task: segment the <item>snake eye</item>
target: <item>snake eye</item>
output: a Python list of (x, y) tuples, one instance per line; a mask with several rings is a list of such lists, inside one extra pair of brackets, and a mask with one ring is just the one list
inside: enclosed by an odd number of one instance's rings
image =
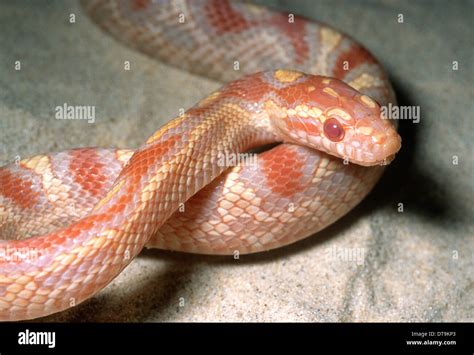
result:
[(324, 123), (324, 133), (329, 140), (336, 142), (340, 141), (344, 138), (345, 132), (343, 128), (336, 118), (328, 118)]

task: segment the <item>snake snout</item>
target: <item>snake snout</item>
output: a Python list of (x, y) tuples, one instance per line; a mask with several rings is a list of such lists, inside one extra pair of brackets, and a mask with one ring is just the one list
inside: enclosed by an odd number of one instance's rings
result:
[(396, 134), (388, 136), (382, 147), (382, 153), (384, 158), (383, 159), (389, 162), (393, 160), (397, 152), (400, 150), (401, 146), (401, 138), (398, 134), (394, 133)]

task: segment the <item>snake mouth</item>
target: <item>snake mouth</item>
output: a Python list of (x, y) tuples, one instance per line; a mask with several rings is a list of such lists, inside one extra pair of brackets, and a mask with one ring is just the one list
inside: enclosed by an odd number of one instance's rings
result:
[[(401, 138), (397, 135), (381, 146), (375, 147), (371, 150), (375, 153), (361, 149), (360, 148), (361, 153), (355, 155), (350, 161), (359, 165), (366, 166), (387, 165), (391, 163), (395, 158), (397, 154), (401, 147)], [(358, 156), (364, 157), (359, 160)]]
[(388, 164), (392, 162), (395, 158), (396, 154), (394, 154), (389, 156), (384, 160), (387, 164)]
[[(290, 135), (290, 140), (297, 144), (301, 144), (301, 139), (305, 141), (307, 146), (313, 149), (322, 151), (328, 154), (339, 158), (354, 164), (366, 166), (388, 165), (395, 157), (401, 146), (401, 139), (398, 134), (387, 136), (385, 142), (381, 144), (368, 143), (364, 144), (358, 140), (354, 140), (343, 142), (333, 142), (321, 136), (316, 136), (308, 135), (306, 132), (300, 131), (297, 136)], [(300, 140), (295, 140), (296, 136)]]
[(396, 154), (401, 148), (401, 138), (396, 132), (395, 135), (388, 136), (386, 142), (384, 142), (383, 146), (382, 151), (385, 156), (384, 160), (388, 160), (391, 156), (392, 161), (394, 159)]

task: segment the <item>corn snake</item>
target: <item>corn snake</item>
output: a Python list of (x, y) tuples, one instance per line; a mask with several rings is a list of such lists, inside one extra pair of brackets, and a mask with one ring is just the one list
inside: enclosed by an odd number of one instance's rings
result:
[[(157, 131), (137, 150), (85, 148), (34, 157), (0, 169), (0, 230), (3, 250), (31, 250), (40, 252), (35, 259), (0, 260), (0, 320), (35, 318), (63, 310), (92, 296), (108, 284), (145, 246), (208, 254), (251, 253), (283, 246), (315, 233), (334, 222), (360, 202), (377, 181), (383, 170), (381, 163), (390, 161), (400, 147), (400, 138), (390, 123), (380, 118), (380, 106), (394, 101), (393, 91), (381, 67), (370, 53), (347, 37), (330, 28), (297, 17), (291, 24), (287, 16), (255, 6), (217, 1), (102, 2), (84, 1), (85, 8), (96, 23), (119, 39), (154, 57), (187, 70), (229, 83)], [(230, 157), (258, 146), (274, 142), (283, 143), (259, 155), (255, 166), (240, 165), (232, 168), (218, 163), (219, 156)], [(232, 69), (237, 58), (240, 70)], [(301, 72), (315, 73), (328, 76), (312, 76)]]

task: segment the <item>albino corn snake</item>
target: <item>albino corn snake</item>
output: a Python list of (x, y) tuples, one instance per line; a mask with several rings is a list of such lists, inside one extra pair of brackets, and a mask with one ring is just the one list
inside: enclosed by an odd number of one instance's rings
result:
[[(0, 259), (0, 320), (13, 320), (35, 318), (63, 310), (92, 296), (108, 284), (145, 246), (208, 254), (252, 253), (283, 246), (313, 234), (339, 219), (364, 198), (380, 177), (384, 163), (389, 162), (400, 148), (400, 138), (391, 123), (381, 117), (380, 106), (395, 101), (393, 91), (381, 67), (372, 55), (351, 39), (328, 27), (296, 17), (289, 23), (289, 16), (251, 5), (221, 1), (83, 1), (86, 11), (98, 25), (117, 38), (156, 58), (187, 70), (229, 83), (157, 131), (137, 150), (86, 148), (38, 156), (0, 168), (0, 233), (3, 249), (40, 251), (36, 259)], [(239, 165), (229, 168), (218, 162), (221, 156), (230, 157), (259, 146), (277, 142), (283, 143), (259, 155), (254, 166)], [(73, 204), (74, 214), (66, 207)], [(240, 70), (233, 69), (236, 60)], [(302, 72), (324, 75), (314, 76)]]

